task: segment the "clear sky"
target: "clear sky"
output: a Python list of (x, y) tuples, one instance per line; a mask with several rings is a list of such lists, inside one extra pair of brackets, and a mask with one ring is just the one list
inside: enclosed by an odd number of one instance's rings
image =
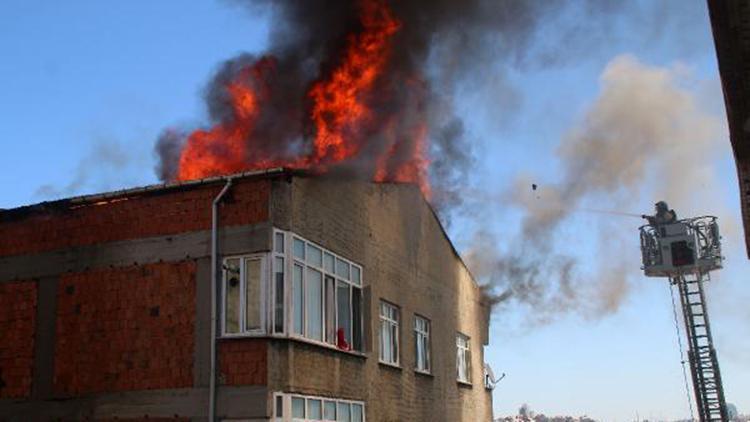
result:
[[(269, 21), (220, 1), (61, 1), (5, 0), (0, 5), (0, 207), (5, 208), (61, 197), (155, 183), (153, 143), (162, 128), (177, 124), (193, 126), (206, 121), (200, 91), (218, 64), (240, 52), (259, 52), (266, 46)], [(690, 142), (691, 133), (667, 146), (681, 154), (655, 152), (639, 189), (628, 191), (628, 201), (602, 193), (584, 198), (601, 208), (639, 213), (649, 211), (658, 194), (670, 193), (659, 176), (658, 167), (681, 168), (696, 179), (689, 191), (670, 202), (682, 215), (719, 214), (724, 230), (726, 269), (714, 277), (707, 294), (727, 398), (746, 414), (750, 411), (750, 270), (743, 246), (736, 180), (705, 1), (650, 2), (638, 1), (642, 15), (615, 22), (592, 50), (568, 53), (554, 26), (539, 32), (537, 43), (561, 50), (563, 59), (547, 65), (518, 66), (504, 62), (493, 67), (479, 89), (468, 89), (453, 100), (475, 144), (478, 159), (472, 174), (474, 188), (501, 196), (521, 174), (544, 185), (561, 181), (565, 172), (558, 148), (592, 113), (605, 93), (608, 79), (625, 63), (633, 68), (671, 75), (678, 89), (695, 100), (698, 117), (719, 121), (719, 129), (701, 138), (700, 146)], [(606, 421), (626, 421), (641, 418), (672, 420), (689, 416), (667, 282), (639, 275), (637, 220), (574, 212), (553, 236), (570, 250), (592, 274), (623, 272), (628, 285), (615, 311), (595, 316), (563, 311), (545, 324), (529, 324), (529, 314), (537, 311), (521, 304), (502, 307), (494, 313), (486, 358), (497, 372), (508, 374), (493, 393), (496, 415), (514, 414), (523, 402), (539, 413), (587, 415)], [(486, 199), (477, 203), (494, 229), (511, 248), (523, 211), (515, 204)], [(460, 250), (472, 248), (471, 221), (459, 219), (449, 229)], [(607, 262), (613, 248), (623, 248), (616, 265)]]

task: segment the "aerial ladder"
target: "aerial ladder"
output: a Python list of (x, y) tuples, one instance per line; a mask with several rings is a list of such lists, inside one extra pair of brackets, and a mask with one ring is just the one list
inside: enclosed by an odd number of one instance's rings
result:
[(643, 268), (645, 276), (667, 278), (670, 284), (678, 289), (687, 339), (689, 364), (698, 415), (701, 422), (725, 422), (729, 420), (717, 355), (713, 343), (704, 291), (704, 283), (710, 280), (710, 272), (722, 269), (721, 240), (716, 216), (704, 216), (673, 221), (665, 224), (659, 224), (651, 220), (649, 224), (640, 227), (640, 236)]

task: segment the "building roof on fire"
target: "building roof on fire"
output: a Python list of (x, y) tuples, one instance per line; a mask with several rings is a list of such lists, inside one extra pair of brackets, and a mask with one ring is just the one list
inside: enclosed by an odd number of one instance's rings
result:
[[(21, 219), (30, 214), (55, 210), (62, 210), (114, 200), (127, 197), (136, 197), (141, 195), (165, 193), (172, 191), (178, 191), (191, 188), (196, 186), (222, 183), (230, 179), (251, 179), (286, 177), (316, 177), (315, 173), (309, 171), (279, 167), (261, 170), (243, 172), (194, 180), (162, 183), (113, 191), (59, 199), (32, 204), (9, 209), (0, 209), (0, 222)], [(452, 251), (476, 283), (476, 280), (450, 238), (434, 208), (421, 193), (421, 189), (416, 189), (420, 194), (425, 204), (432, 213), (443, 235), (450, 246)], [(403, 182), (372, 182), (379, 184), (390, 184), (413, 185), (412, 183)]]

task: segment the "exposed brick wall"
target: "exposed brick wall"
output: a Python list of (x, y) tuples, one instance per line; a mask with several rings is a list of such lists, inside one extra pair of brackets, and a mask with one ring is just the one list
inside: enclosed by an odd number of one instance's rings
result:
[[(208, 186), (198, 186), (181, 190), (158, 192), (129, 198), (125, 197), (113, 199), (101, 203), (57, 208), (46, 211), (30, 211), (28, 215), (14, 219), (0, 217), (0, 256), (17, 255), (99, 243), (211, 229), (211, 202), (224, 186), (219, 184)], [(221, 224), (229, 226), (257, 223), (268, 220), (268, 200), (270, 193), (270, 182), (266, 180), (240, 180), (234, 184), (221, 210)]]
[(54, 387), (56, 394), (76, 396), (85, 393), (168, 388), (190, 387), (193, 383), (194, 322), (195, 318), (195, 279), (196, 265), (192, 260), (174, 263), (162, 263), (112, 269), (107, 269), (63, 275), (58, 288)]
[(267, 378), (267, 341), (263, 339), (258, 339), (249, 338), (245, 339), (229, 339), (221, 340), (218, 347), (218, 353), (220, 373), (225, 385), (265, 385)]
[(25, 281), (0, 284), (0, 398), (21, 398), (28, 397), (31, 393), (37, 296), (37, 287), (35, 281)]

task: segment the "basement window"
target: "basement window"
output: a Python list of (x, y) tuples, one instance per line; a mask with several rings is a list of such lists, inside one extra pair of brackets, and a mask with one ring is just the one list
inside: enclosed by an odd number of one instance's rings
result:
[(471, 384), (471, 361), (470, 338), (462, 333), (458, 333), (456, 337), (457, 355), (456, 363), (457, 367), (457, 380), (462, 383)]
[(273, 398), (274, 404), (274, 422), (281, 422), (335, 421), (340, 422), (365, 422), (365, 402), (340, 399), (284, 393), (276, 393)]
[(264, 288), (263, 275), (265, 271), (265, 257), (261, 255), (249, 255), (245, 256), (229, 257), (224, 259), (222, 269), (222, 333), (226, 336), (249, 334), (262, 334), (264, 330), (263, 294)]
[(291, 336), (347, 351), (363, 351), (362, 290), (362, 267), (312, 242), (291, 233), (275, 230), (274, 235), (275, 282), (273, 295), (275, 303), (274, 321), (274, 332), (283, 332), (284, 304), (284, 272), (287, 268), (291, 275), (289, 282), (289, 332)]

